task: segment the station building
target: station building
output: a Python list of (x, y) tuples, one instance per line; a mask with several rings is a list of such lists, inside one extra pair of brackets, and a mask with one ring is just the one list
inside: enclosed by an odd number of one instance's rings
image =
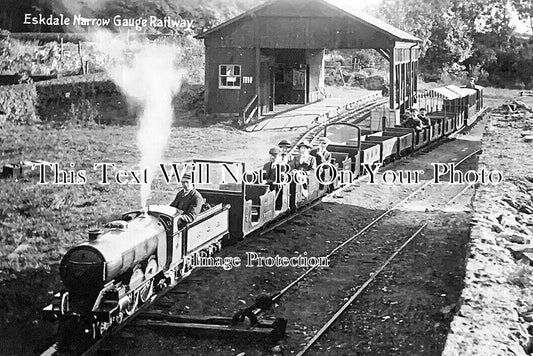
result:
[(399, 114), (411, 106), (416, 99), (419, 44), (421, 40), (414, 36), (348, 6), (336, 4), (336, 0), (271, 0), (197, 36), (205, 42), (205, 100), (208, 114), (231, 114), (245, 116), (263, 115), (274, 110), (275, 106), (282, 103), (305, 104), (321, 100), (324, 95), (324, 85), (325, 49), (375, 49), (390, 62), (389, 87), (389, 108), (398, 121)]

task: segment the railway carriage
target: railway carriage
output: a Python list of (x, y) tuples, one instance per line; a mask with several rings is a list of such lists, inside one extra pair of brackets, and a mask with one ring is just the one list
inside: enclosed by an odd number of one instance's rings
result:
[[(238, 240), (260, 228), (270, 221), (289, 211), (291, 204), (290, 185), (280, 185), (279, 190), (272, 190), (268, 184), (261, 184), (257, 176), (262, 173), (258, 170), (246, 171), (244, 163), (240, 162), (209, 160), (194, 160), (195, 165), (205, 165), (209, 170), (209, 182), (196, 184), (196, 188), (210, 204), (231, 204), (230, 221), (230, 234), (233, 240)], [(250, 180), (242, 178), (250, 172)], [(247, 181), (255, 183), (246, 184)]]
[(399, 156), (404, 156), (412, 152), (413, 148), (413, 135), (412, 131), (403, 130), (396, 128), (387, 128), (380, 133), (375, 133), (374, 136), (379, 134), (383, 136), (389, 137), (393, 137), (397, 138), (398, 146), (398, 152)]
[(450, 85), (445, 87), (434, 88), (420, 95), (421, 103), (423, 99), (422, 106), (429, 108), (431, 112), (428, 115), (432, 120), (441, 124), (443, 135), (449, 135), (465, 127), (471, 126), (477, 119), (479, 111), (483, 109), (483, 87), (477, 87), (474, 89)]
[(381, 154), (380, 158), (380, 162), (385, 163), (391, 162), (395, 160), (395, 159), (399, 157), (399, 150), (398, 139), (395, 137), (385, 136), (377, 134), (366, 135), (365, 140), (366, 142), (380, 145), (380, 150)]
[(328, 138), (331, 142), (327, 147), (327, 151), (338, 154), (347, 155), (351, 162), (351, 171), (355, 177), (362, 173), (361, 166), (366, 163), (371, 164), (379, 160), (381, 155), (380, 145), (375, 143), (367, 143), (363, 148), (362, 141), (362, 133), (360, 128), (354, 124), (344, 123), (338, 123), (334, 124), (330, 124), (325, 126), (321, 135)]
[(443, 136), (443, 120), (431, 120), (430, 131), (430, 142), (436, 141), (437, 140)]
[[(347, 153), (337, 152), (330, 152), (332, 156), (331, 163), (335, 168), (339, 172), (345, 172), (352, 171), (352, 160)], [(338, 188), (341, 184), (341, 179), (335, 179), (332, 184), (333, 189)]]

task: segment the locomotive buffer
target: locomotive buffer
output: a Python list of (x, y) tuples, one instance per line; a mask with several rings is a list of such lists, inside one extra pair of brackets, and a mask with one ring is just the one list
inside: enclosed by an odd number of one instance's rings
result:
[(263, 296), (258, 297), (253, 305), (238, 312), (232, 317), (208, 316), (176, 315), (171, 315), (154, 312), (144, 313), (138, 316), (138, 317), (131, 326), (155, 327), (159, 328), (162, 327), (185, 333), (202, 333), (219, 336), (244, 337), (269, 337), (274, 339), (278, 339), (285, 336), (287, 320), (283, 318), (277, 318), (273, 320), (258, 319), (258, 315), (272, 306), (272, 299), (268, 296)]

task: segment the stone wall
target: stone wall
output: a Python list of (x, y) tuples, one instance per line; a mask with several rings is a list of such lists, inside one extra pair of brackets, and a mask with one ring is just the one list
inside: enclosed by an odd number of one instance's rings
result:
[(30, 123), (36, 120), (36, 114), (35, 109), (37, 105), (37, 93), (35, 84), (18, 84), (20, 85), (15, 85), (0, 87), (0, 125), (7, 121), (8, 121), (18, 124)]
[(0, 86), (0, 123), (9, 122), (20, 124), (29, 124), (38, 120), (43, 121), (64, 121), (72, 119), (72, 114), (88, 106), (98, 107), (99, 98), (112, 99), (124, 102), (114, 84), (103, 74), (92, 74), (92, 75), (64, 77), (35, 83)]
[(533, 309), (533, 270), (531, 263), (533, 256), (533, 166), (530, 155), (533, 151), (533, 144), (527, 139), (533, 126), (532, 110), (526, 105), (519, 105), (501, 107), (490, 115), (483, 142), (483, 151), (479, 164), (489, 170), (500, 170), (504, 175), (504, 182), (496, 186), (482, 186), (476, 191), (469, 257), (466, 266), (465, 283), (460, 305), (453, 320), (443, 355), (526, 355), (532, 353)]
[(57, 122), (70, 121), (77, 124), (87, 122), (109, 123), (113, 121), (113, 117), (128, 115), (126, 101), (115, 86), (104, 73), (96, 74), (67, 77), (37, 83), (36, 88), (38, 100), (37, 115), (41, 121), (53, 121)]
[[(0, 86), (0, 125), (6, 122), (18, 124), (30, 124), (37, 121), (46, 122), (70, 122), (74, 124), (94, 123), (107, 124), (135, 124), (137, 115), (136, 105), (128, 105), (127, 101), (112, 81), (103, 73), (65, 77), (35, 83), (6, 86)], [(200, 111), (203, 106), (203, 85), (190, 85), (185, 83), (173, 102), (176, 111)]]

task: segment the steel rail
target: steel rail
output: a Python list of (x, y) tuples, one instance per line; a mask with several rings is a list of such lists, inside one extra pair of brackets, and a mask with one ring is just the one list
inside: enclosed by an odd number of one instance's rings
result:
[(401, 245), (378, 269), (373, 272), (370, 278), (366, 280), (364, 284), (352, 295), (322, 327), (305, 346), (305, 347), (296, 354), (297, 356), (301, 356), (305, 354), (314, 344), (333, 324), (357, 298), (361, 294), (403, 249), (416, 237), (417, 237), (428, 224), (427, 221)]

